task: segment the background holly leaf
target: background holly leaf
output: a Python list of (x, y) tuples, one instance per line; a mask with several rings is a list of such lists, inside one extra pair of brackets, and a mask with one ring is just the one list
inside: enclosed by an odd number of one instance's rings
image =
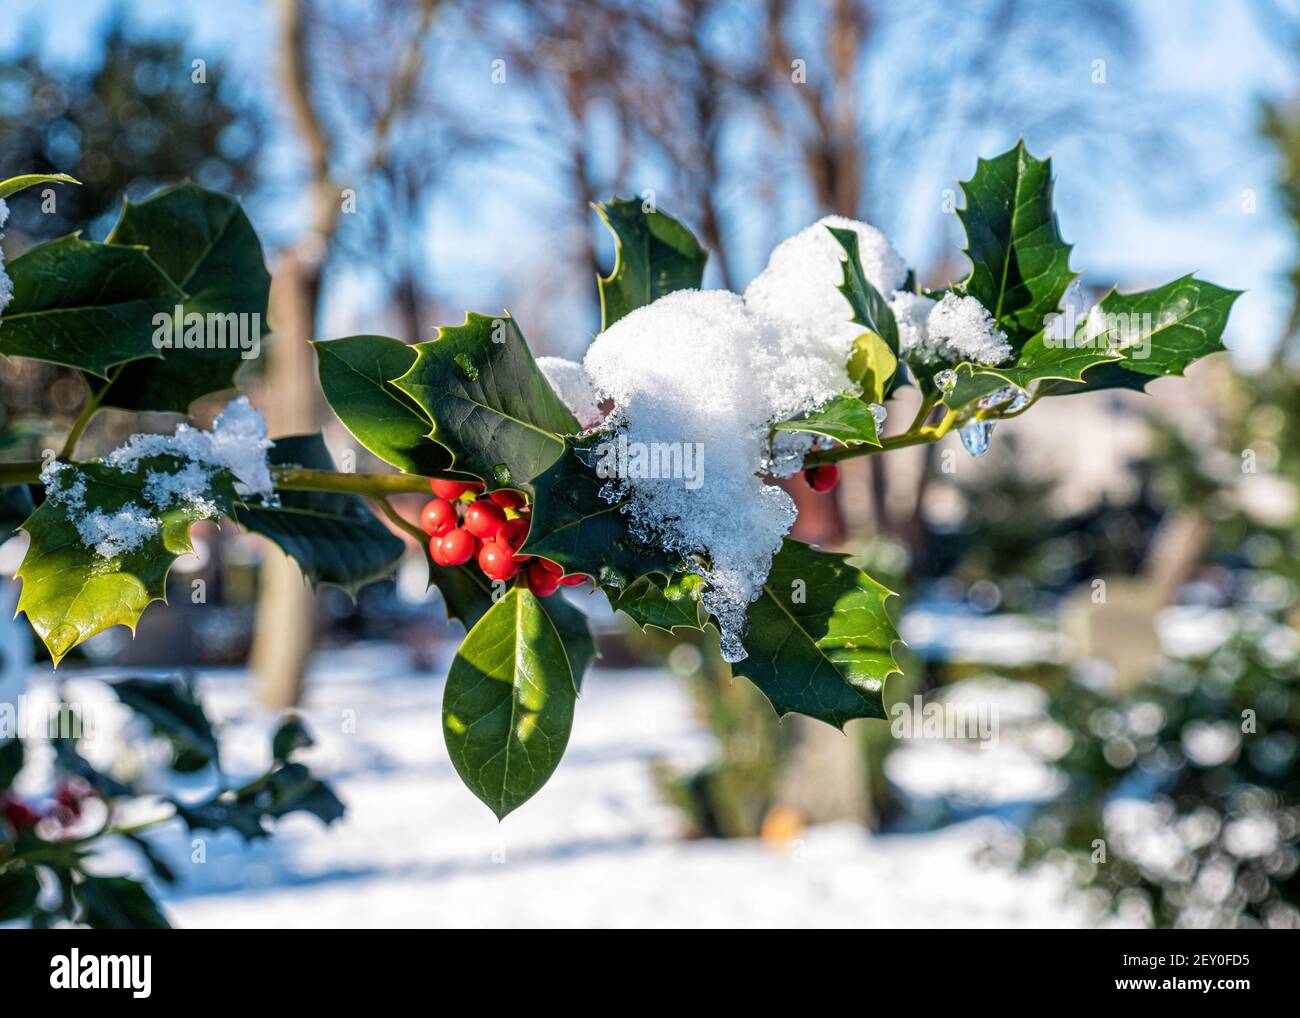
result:
[(957, 294), (974, 296), (992, 313), (998, 328), (1005, 332), (1015, 353), (1025, 342), (1043, 328), (1047, 316), (1055, 313), (1068, 286), (1077, 274), (1069, 268), (1070, 245), (1063, 242), (1052, 203), (1053, 184), (1050, 160), (1038, 160), (1029, 153), (1022, 140), (1013, 148), (991, 159), (979, 159), (974, 177), (959, 184), (965, 197), (965, 206), (957, 211), (967, 236), (965, 251), (972, 264), (969, 276), (951, 289)]
[[(108, 560), (97, 555), (94, 549), (84, 544), (64, 505), (48, 498), (21, 527), (31, 536), (29, 547), (16, 576), (23, 581), (17, 610), (24, 612), (57, 664), (68, 651), (91, 636), (119, 623), (133, 630), (141, 613), (152, 601), (165, 599), (165, 579), (175, 558), (193, 551), (188, 536), (191, 524), (204, 516), (192, 506), (178, 505), (158, 514), (160, 527), (137, 547)], [(144, 507), (143, 489), (148, 470), (176, 470), (175, 457), (156, 457), (142, 461), (137, 472), (127, 473), (96, 462), (78, 464), (76, 469), (86, 481), (85, 510), (112, 513), (132, 502)], [(213, 476), (210, 495), (220, 512), (229, 514), (234, 503), (233, 479), (224, 471)]]
[(21, 484), (0, 486), (0, 544), (8, 539), (35, 509), (34, 503), (28, 486)]
[(191, 830), (234, 830), (246, 840), (256, 840), (269, 835), (273, 821), (293, 812), (308, 812), (328, 824), (344, 815), (345, 807), (328, 785), (313, 776), (309, 769), (301, 763), (284, 763), (276, 766), (260, 778), (238, 789), (221, 791), (206, 801), (190, 804), (173, 801), (177, 814)]
[(173, 745), (179, 770), (188, 772), (218, 761), (218, 744), (211, 724), (202, 706), (185, 683), (177, 679), (126, 678), (111, 682), (110, 686), (121, 702), (148, 721), (154, 733), (168, 739)]
[[(332, 492), (284, 491), (280, 493), (280, 505), (242, 504), (234, 510), (234, 519), (249, 530), (267, 537), (296, 562), (313, 586), (325, 582), (355, 593), (361, 586), (389, 575), (399, 562), (405, 546), (369, 509), (361, 496)], [(274, 465), (329, 470), (336, 468), (320, 434), (278, 437), (267, 458)]]
[(105, 379), (113, 366), (143, 358), (160, 358), (153, 344), (155, 313), (170, 313), (186, 296), (143, 249), (95, 243), (68, 236), (34, 247), (7, 266), (13, 285), (13, 297), (0, 322), (0, 354), (26, 357), (72, 367)]
[(842, 395), (832, 399), (815, 410), (796, 420), (777, 423), (773, 427), (774, 431), (808, 432), (818, 434), (848, 444), (859, 444), (880, 445), (876, 423), (868, 404), (854, 395)]
[(80, 921), (94, 928), (107, 929), (170, 929), (170, 924), (141, 882), (125, 877), (98, 877), (83, 874), (81, 881), (75, 884), (75, 895), (82, 908)]
[(667, 293), (683, 289), (701, 288), (707, 254), (690, 231), (677, 220), (658, 210), (646, 212), (641, 201), (614, 198), (609, 202), (592, 206), (615, 238), (615, 261), (610, 276), (598, 278), (601, 306), (602, 332), (630, 312), (652, 302)]
[[(150, 257), (188, 297), (183, 304), (183, 313), (257, 315), (258, 342), (268, 332), (267, 309), (270, 281), (258, 235), (236, 199), (187, 182), (165, 190), (140, 203), (125, 202), (120, 218), (107, 239), (109, 245), (146, 246)], [(100, 405), (136, 411), (168, 411), (185, 414), (193, 399), (235, 386), (234, 374), (246, 359), (230, 332), (227, 349), (163, 349), (161, 357), (127, 365), (116, 375)]]
[(749, 656), (731, 667), (734, 673), (747, 677), (764, 693), (780, 716), (793, 712), (807, 715), (841, 728), (849, 720), (863, 717), (886, 718), (882, 689), (887, 676), (899, 670), (891, 652), (897, 636), (883, 603), (893, 593), (859, 570), (846, 564), (844, 555), (826, 553), (787, 539), (775, 559), (759, 598), (750, 605), (743, 645)]
[(40, 883), (35, 870), (29, 867), (7, 869), (0, 873), (0, 922), (22, 918), (30, 913), (36, 904), (40, 890)]
[(390, 337), (359, 335), (314, 344), (317, 353), (319, 380), (327, 402), (344, 427), (370, 452), (406, 473), (444, 476), (452, 461), (449, 451), (428, 437), (430, 421), (406, 393), (392, 383), (410, 370), (417, 358), (416, 348)]
[(470, 312), (461, 326), (440, 328), (438, 339), (416, 345), (417, 359), (408, 372), (393, 383), (413, 400), (432, 425), (430, 437), (450, 451), (455, 469), (484, 479), (490, 487), (507, 486), (531, 492), (530, 483), (563, 455), (564, 435), (577, 434), (579, 425), (543, 376), (514, 320), (508, 314), (492, 317)]
[(466, 786), (501, 819), (535, 794), (554, 771), (568, 742), (577, 695), (576, 685), (565, 648), (551, 619), (531, 592), (514, 586), (469, 632), (449, 670), (443, 698), (443, 731), (450, 758)]

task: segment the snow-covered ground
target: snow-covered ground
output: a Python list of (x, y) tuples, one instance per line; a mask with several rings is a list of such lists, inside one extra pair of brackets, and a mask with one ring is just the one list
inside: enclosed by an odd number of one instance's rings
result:
[[(986, 818), (928, 833), (871, 837), (852, 824), (812, 828), (791, 845), (775, 846), (753, 841), (684, 841), (675, 814), (659, 801), (648, 773), (652, 759), (699, 763), (710, 754), (710, 738), (695, 720), (680, 682), (662, 670), (595, 670), (587, 677), (568, 753), (543, 792), (501, 823), (461, 785), (445, 755), (440, 729), (440, 682), (437, 674), (411, 674), (402, 649), (372, 644), (321, 654), (314, 667), (305, 714), (318, 742), (309, 760), (348, 805), (348, 816), (328, 829), (310, 816), (289, 817), (273, 840), (247, 845), (231, 833), (208, 838), (203, 863), (190, 862), (194, 846), (179, 825), (158, 832), (154, 839), (182, 879), (163, 899), (175, 924), (187, 927), (672, 926), (1064, 926), (1085, 921), (1052, 874), (1024, 875), (977, 859), (981, 846), (1001, 833), (999, 822)], [(246, 672), (201, 673), (198, 686), (212, 716), (222, 722), (223, 753), (232, 772), (265, 766), (273, 717), (250, 705)], [(103, 860), (111, 869), (130, 857)]]

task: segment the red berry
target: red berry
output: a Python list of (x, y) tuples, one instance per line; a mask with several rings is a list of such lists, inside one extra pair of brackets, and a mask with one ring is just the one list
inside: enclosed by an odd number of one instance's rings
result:
[(495, 541), (488, 540), (483, 543), (478, 553), (477, 561), (484, 574), (494, 580), (507, 580), (513, 578), (519, 571), (524, 561), (514, 555), (510, 549)]
[(500, 489), (490, 493), (491, 500), (503, 508), (517, 510), (526, 505), (526, 499), (522, 493), (508, 489)]
[(451, 502), (443, 498), (439, 497), (428, 502), (421, 511), (420, 521), (422, 529), (431, 536), (443, 534), (456, 526), (457, 518), (455, 508)]
[(814, 491), (825, 492), (834, 488), (840, 479), (840, 471), (838, 466), (834, 464), (825, 464), (804, 470), (805, 480)]
[(448, 565), (443, 559), (441, 553), (442, 535), (435, 535), (430, 538), (428, 545), (430, 556), (434, 563), (441, 566)]
[(4, 798), (2, 808), (4, 819), (16, 833), (25, 833), (34, 829), (40, 819), (40, 815), (18, 799)]
[(443, 564), (450, 566), (456, 566), (465, 564), (474, 556), (478, 543), (473, 535), (466, 530), (458, 527), (449, 531), (441, 537), (441, 542), (439, 553)]
[(467, 482), (435, 479), (430, 479), (430, 488), (434, 494), (444, 499), (453, 500), (459, 497), (468, 487)]
[(584, 583), (588, 577), (584, 574), (571, 574), (560, 577), (560, 585), (569, 586), (578, 586)]
[(450, 500), (455, 500), (466, 492), (481, 492), (484, 488), (483, 482), (466, 482), (450, 480), (430, 479), (430, 485), (432, 492), (440, 497)]
[(507, 547), (512, 551), (518, 551), (525, 541), (529, 530), (529, 520), (520, 518), (505, 521), (498, 532), (495, 540)]
[(529, 588), (537, 597), (548, 597), (555, 593), (559, 585), (559, 576), (546, 567), (545, 560), (533, 559), (528, 566), (526, 576)]
[(504, 509), (489, 499), (479, 499), (470, 505), (466, 511), (463, 526), (473, 536), (487, 540), (494, 538), (505, 522)]

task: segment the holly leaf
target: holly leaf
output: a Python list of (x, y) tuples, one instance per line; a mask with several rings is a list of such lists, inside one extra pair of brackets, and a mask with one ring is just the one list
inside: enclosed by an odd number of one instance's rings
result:
[[(360, 496), (334, 492), (284, 491), (280, 493), (280, 505), (244, 504), (235, 508), (234, 519), (249, 530), (267, 537), (293, 559), (313, 586), (327, 582), (353, 593), (364, 585), (389, 575), (400, 560), (405, 546), (368, 508)], [(320, 433), (277, 438), (267, 457), (273, 465), (329, 470), (336, 469)]]
[(551, 621), (564, 647), (576, 688), (580, 693), (586, 669), (598, 654), (587, 616), (581, 611), (568, 603), (559, 592), (549, 597), (538, 599), (539, 605)]
[[(1233, 304), (1242, 291), (1230, 290), (1188, 275), (1157, 288), (1127, 295), (1111, 289), (1097, 305), (1105, 319), (1106, 332), (1092, 338), (1092, 342), (1122, 355), (1121, 367), (1136, 374), (1156, 377), (1182, 374), (1194, 360), (1225, 349), (1221, 340)], [(1075, 336), (1085, 338), (1090, 326), (1086, 321)]]
[(955, 381), (943, 394), (943, 402), (953, 410), (961, 409), (1008, 384), (1027, 390), (1037, 382), (1079, 382), (1089, 370), (1121, 359), (1121, 355), (1110, 352), (1103, 347), (1087, 347), (1069, 348), (1063, 345), (1054, 345), (1041, 333), (1025, 343), (1016, 365), (1007, 367), (985, 367), (964, 363), (955, 368)]
[(0, 486), (0, 544), (9, 539), (16, 531), (20, 524), (30, 516), (35, 507), (28, 486), (23, 484)]
[(657, 210), (646, 211), (641, 201), (614, 198), (609, 202), (592, 206), (615, 238), (615, 261), (610, 276), (598, 277), (601, 306), (602, 331), (629, 313), (670, 292), (701, 287), (707, 254), (690, 231), (674, 218)]
[(419, 356), (416, 348), (393, 338), (369, 335), (360, 335), (313, 344), (317, 353), (319, 377), (323, 393), (335, 415), (360, 444), (386, 462), (407, 473), (445, 476), (452, 459), (447, 449), (428, 438), (429, 420), (411, 398), (392, 383), (410, 370)]
[(24, 762), (24, 749), (22, 740), (15, 736), (9, 736), (0, 741), (0, 793), (7, 792), (22, 769)]
[(826, 553), (787, 539), (775, 558), (759, 598), (750, 605), (743, 645), (749, 656), (732, 666), (734, 674), (745, 675), (768, 697), (779, 716), (792, 712), (808, 715), (841, 728), (850, 720), (863, 717), (886, 718), (882, 689), (887, 676), (900, 670), (892, 657), (892, 645), (898, 637), (883, 604), (893, 593), (859, 570), (846, 564), (844, 555)]
[(957, 369), (957, 383), (945, 394), (944, 403), (954, 408), (963, 406), (1008, 382), (1026, 389), (1032, 382), (1044, 382), (1043, 395), (1058, 395), (1111, 388), (1125, 388), (1141, 391), (1154, 377), (1181, 375), (1188, 365), (1199, 358), (1224, 349), (1221, 340), (1232, 305), (1241, 292), (1224, 288), (1188, 275), (1156, 289), (1126, 295), (1111, 290), (1090, 314), (1082, 318), (1071, 337), (1055, 336), (1050, 326), (1027, 341), (1015, 367), (987, 369), (964, 365)]
[(974, 177), (959, 184), (965, 197), (964, 208), (956, 210), (967, 235), (965, 251), (972, 264), (970, 274), (952, 289), (958, 294), (974, 296), (992, 313), (998, 328), (1006, 332), (1014, 352), (1043, 328), (1046, 318), (1056, 312), (1067, 287), (1077, 274), (1069, 268), (1070, 245), (1063, 242), (1052, 203), (1053, 184), (1050, 160), (1038, 160), (1029, 153), (1022, 139), (1015, 147), (992, 159), (979, 159)]
[(458, 566), (439, 566), (431, 560), (426, 543), (424, 551), (429, 568), (429, 584), (437, 587), (442, 598), (448, 618), (460, 621), (468, 632), (487, 612), (493, 604), (493, 589), (490, 582), (475, 563)]
[(859, 239), (856, 231), (830, 227), (826, 227), (847, 254), (847, 261), (843, 262), (843, 282), (837, 287), (848, 301), (854, 313), (853, 320), (881, 338), (896, 357), (900, 348), (896, 320), (886, 300), (867, 279), (861, 265), (859, 250)]
[(698, 598), (699, 577), (692, 574), (675, 574), (672, 578), (662, 582), (658, 577), (650, 575), (641, 576), (621, 590), (611, 589), (606, 592), (612, 607), (630, 617), (644, 631), (653, 627), (670, 633), (679, 628), (702, 630), (708, 618)]
[(868, 404), (854, 395), (841, 395), (832, 399), (813, 411), (796, 420), (777, 423), (773, 427), (773, 431), (808, 432), (818, 434), (848, 444), (880, 445), (876, 423)]
[(178, 758), (186, 757), (194, 765), (182, 769), (190, 771), (218, 761), (218, 744), (210, 722), (202, 706), (185, 683), (177, 679), (163, 680), (140, 678), (129, 678), (110, 682), (112, 689), (122, 703), (147, 720), (155, 734), (165, 737), (172, 742)]
[(618, 451), (606, 435), (595, 435), (566, 441), (563, 455), (542, 475), (533, 481), (533, 507), (528, 538), (521, 552), (543, 556), (561, 565), (567, 573), (581, 573), (595, 577), (600, 583), (621, 586), (647, 572), (659, 572), (666, 576), (674, 570), (674, 558), (658, 547), (635, 538), (629, 528), (629, 520), (620, 503), (613, 504), (599, 494), (608, 481), (597, 472), (602, 462)]
[(440, 328), (438, 339), (416, 345), (417, 359), (408, 372), (393, 383), (417, 404), (432, 426), (429, 436), (451, 452), (453, 468), (486, 480), (490, 487), (508, 486), (531, 492), (530, 482), (560, 458), (564, 450), (564, 435), (577, 433), (579, 425), (543, 376), (514, 320), (508, 314), (492, 317), (470, 312), (461, 326)]
[(466, 786), (501, 819), (535, 794), (555, 770), (568, 742), (577, 695), (576, 685), (564, 644), (550, 617), (531, 592), (515, 586), (485, 614), (468, 634), (450, 668), (443, 695), (443, 731), (450, 758)]
[(72, 235), (39, 245), (13, 261), (8, 267), (14, 295), (0, 322), (0, 354), (26, 357), (72, 367), (106, 379), (113, 366), (143, 358), (160, 358), (153, 344), (154, 314), (170, 314), (185, 295), (143, 249), (93, 243)]
[(98, 877), (83, 874), (82, 880), (75, 885), (75, 895), (83, 909), (79, 920), (92, 928), (107, 929), (170, 929), (170, 924), (141, 882), (125, 877)]
[(0, 181), (0, 200), (5, 199), (18, 192), (42, 183), (69, 183), (79, 185), (80, 181), (66, 174), (61, 173), (49, 174), (40, 174), (34, 173), (20, 175)]
[(856, 339), (847, 366), (849, 378), (862, 389), (861, 399), (865, 402), (883, 403), (895, 386), (895, 378), (898, 373), (899, 358), (882, 337), (870, 330)]
[[(180, 504), (154, 514), (159, 526), (134, 548), (105, 558), (83, 541), (76, 524), (98, 509), (111, 516), (129, 505), (147, 506), (143, 491), (149, 471), (175, 471), (179, 464), (176, 457), (160, 456), (141, 461), (138, 471), (129, 473), (98, 463), (82, 463), (73, 468), (85, 482), (84, 508), (75, 511), (73, 520), (64, 504), (49, 497), (21, 527), (30, 535), (30, 546), (16, 575), (23, 583), (18, 605), (43, 641), (56, 665), (75, 645), (119, 623), (133, 630), (144, 609), (155, 600), (165, 600), (165, 580), (175, 557), (193, 552), (189, 537), (190, 525), (206, 516), (193, 504)], [(220, 513), (229, 514), (234, 503), (233, 479), (223, 471), (213, 476), (209, 498)]]
[(189, 296), (183, 303), (183, 315), (204, 314), (212, 341), (225, 347), (182, 347), (181, 341), (182, 320), (173, 320), (174, 347), (160, 351), (163, 357), (129, 364), (115, 377), (100, 405), (135, 411), (168, 411), (183, 414), (198, 397), (235, 386), (234, 375), (240, 366), (260, 352), (262, 338), (269, 330), (266, 322), (270, 280), (257, 234), (237, 200), (188, 182), (165, 190), (140, 203), (127, 202), (106, 243), (147, 248), (150, 258)]
[(235, 829), (246, 841), (264, 838), (270, 833), (271, 822), (293, 812), (308, 812), (328, 824), (344, 815), (345, 807), (328, 785), (313, 776), (305, 764), (287, 763), (275, 767), (261, 778), (237, 790), (224, 790), (204, 802), (188, 805), (173, 800), (178, 815), (191, 830)]
[(34, 909), (40, 892), (40, 882), (34, 869), (27, 867), (21, 868), (10, 868), (0, 873), (0, 922), (10, 921), (24, 917)]

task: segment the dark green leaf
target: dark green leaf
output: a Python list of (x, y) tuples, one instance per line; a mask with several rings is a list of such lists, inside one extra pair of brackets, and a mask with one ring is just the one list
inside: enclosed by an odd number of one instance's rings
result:
[(1005, 331), (1015, 353), (1026, 340), (1043, 329), (1047, 316), (1055, 313), (1067, 287), (1077, 274), (1068, 267), (1071, 247), (1063, 242), (1052, 205), (1053, 184), (1050, 161), (1033, 158), (1021, 140), (1014, 148), (990, 160), (979, 160), (974, 178), (961, 184), (966, 206), (957, 211), (967, 234), (966, 253), (972, 264), (970, 275), (952, 290), (960, 294), (974, 296), (992, 313), (998, 328)]
[(362, 335), (313, 344), (317, 352), (319, 376), (323, 394), (340, 421), (367, 450), (406, 473), (443, 476), (452, 461), (447, 449), (428, 438), (430, 422), (407, 394), (391, 383), (409, 371), (417, 359), (417, 348), (387, 337)]
[(844, 281), (837, 287), (848, 301), (854, 313), (854, 321), (881, 337), (894, 355), (898, 355), (899, 343), (896, 320), (886, 300), (867, 279), (861, 265), (858, 234), (852, 230), (827, 227), (834, 238), (844, 249), (848, 257), (843, 264)]
[(1104, 348), (1109, 341), (1123, 357), (1122, 367), (1137, 374), (1151, 376), (1181, 375), (1189, 364), (1202, 357), (1224, 349), (1221, 339), (1232, 305), (1241, 292), (1224, 288), (1188, 275), (1160, 287), (1131, 294), (1122, 294), (1112, 289), (1099, 303), (1100, 311), (1106, 315), (1108, 333), (1093, 340)]
[[(360, 496), (334, 492), (281, 491), (279, 507), (253, 504), (239, 506), (234, 514), (239, 524), (270, 539), (295, 561), (312, 584), (330, 583), (351, 591), (390, 574), (404, 553), (404, 545), (368, 508)], [(334, 470), (334, 464), (320, 434), (278, 437), (267, 458), (275, 465)]]
[(607, 590), (612, 607), (626, 614), (643, 630), (653, 627), (670, 632), (677, 628), (702, 629), (707, 617), (698, 598), (698, 578), (693, 574), (678, 575), (665, 581), (654, 575), (641, 576), (621, 590)]
[(865, 717), (886, 718), (882, 689), (887, 676), (899, 670), (892, 656), (892, 643), (898, 638), (883, 604), (892, 593), (858, 569), (845, 564), (845, 555), (825, 553), (787, 539), (776, 557), (759, 598), (750, 605), (744, 645), (749, 657), (733, 666), (733, 673), (746, 676), (768, 697), (779, 715), (802, 713), (841, 728), (849, 720)]
[(469, 632), (449, 670), (443, 698), (443, 728), (449, 755), (463, 782), (501, 819), (537, 792), (557, 767), (568, 740), (576, 701), (576, 686), (564, 645), (549, 616), (532, 593), (515, 586)]
[(141, 358), (159, 358), (153, 343), (155, 313), (170, 313), (185, 296), (143, 249), (99, 244), (68, 236), (33, 248), (8, 266), (13, 285), (13, 298), (0, 323), (0, 354), (27, 357), (80, 369), (105, 378), (113, 366)]
[(290, 715), (281, 722), (273, 736), (272, 745), (273, 759), (281, 763), (286, 762), (297, 750), (311, 747), (315, 743), (301, 717), (297, 715)]
[(22, 918), (34, 909), (40, 890), (40, 883), (35, 871), (27, 867), (12, 867), (0, 873), (0, 922)]
[(191, 690), (179, 679), (162, 680), (139, 678), (129, 678), (110, 682), (111, 686), (121, 702), (149, 721), (154, 732), (171, 740), (178, 753), (186, 753), (201, 761), (200, 766), (218, 762), (218, 744), (211, 725), (201, 704), (195, 699)]
[(524, 553), (540, 555), (558, 563), (569, 573), (585, 573), (605, 584), (612, 569), (628, 581), (651, 571), (669, 575), (674, 569), (675, 559), (660, 548), (633, 538), (628, 526), (628, 517), (621, 504), (612, 504), (599, 494), (607, 481), (596, 472), (609, 449), (608, 436), (596, 435), (566, 442), (564, 453), (546, 473), (534, 480), (532, 520)]
[(425, 545), (425, 554), (429, 569), (430, 584), (437, 587), (442, 597), (448, 618), (459, 620), (468, 632), (486, 613), (493, 603), (493, 586), (474, 562), (461, 566), (440, 566), (432, 562)]
[(507, 486), (530, 491), (529, 483), (559, 459), (564, 450), (563, 436), (577, 433), (579, 425), (543, 376), (514, 320), (504, 313), (496, 318), (469, 312), (463, 325), (441, 328), (438, 339), (416, 345), (417, 361), (395, 384), (416, 402), (432, 425), (431, 437), (451, 452), (454, 468), (484, 479), (492, 487)]
[(0, 741), (0, 793), (7, 792), (22, 769), (24, 762), (24, 748), (21, 739), (14, 737), (8, 737)]
[(0, 486), (0, 543), (6, 541), (31, 514), (35, 508), (28, 485), (20, 484)]
[(155, 877), (165, 883), (172, 884), (176, 883), (176, 876), (174, 871), (145, 838), (137, 834), (126, 834), (125, 836), (137, 849), (145, 859)]
[(846, 444), (859, 444), (880, 445), (875, 420), (867, 403), (853, 395), (841, 395), (829, 401), (810, 413), (796, 420), (778, 423), (772, 427), (776, 431), (809, 432), (825, 436)]
[(259, 238), (239, 203), (231, 197), (186, 182), (158, 193), (140, 204), (127, 202), (107, 242), (111, 245), (145, 246), (152, 260), (188, 295), (183, 306), (185, 315), (219, 316), (207, 320), (224, 329), (225, 348), (177, 348), (163, 349), (161, 359), (132, 363), (119, 372), (100, 405), (130, 410), (186, 413), (191, 402), (203, 395), (233, 387), (235, 370), (260, 351), (261, 338), (268, 332), (267, 309), (270, 281)]
[(596, 648), (587, 616), (564, 599), (560, 592), (549, 597), (537, 599), (541, 609), (548, 616), (564, 647), (576, 688), (580, 692), (585, 671), (596, 654)]
[(344, 807), (327, 784), (314, 777), (306, 766), (298, 763), (289, 763), (278, 766), (260, 779), (238, 790), (221, 792), (205, 802), (189, 805), (175, 802), (177, 814), (191, 829), (234, 830), (248, 841), (267, 836), (270, 822), (293, 812), (309, 812), (327, 824), (344, 815)]
[(640, 201), (617, 199), (593, 207), (615, 238), (615, 265), (609, 276), (597, 278), (601, 301), (603, 330), (630, 312), (650, 303), (667, 293), (684, 289), (697, 289), (701, 286), (707, 255), (691, 232), (675, 219), (657, 210), (647, 212)]
[(82, 922), (94, 928), (107, 929), (169, 929), (169, 923), (142, 883), (125, 877), (96, 877), (87, 875), (75, 888), (75, 893), (83, 908)]

